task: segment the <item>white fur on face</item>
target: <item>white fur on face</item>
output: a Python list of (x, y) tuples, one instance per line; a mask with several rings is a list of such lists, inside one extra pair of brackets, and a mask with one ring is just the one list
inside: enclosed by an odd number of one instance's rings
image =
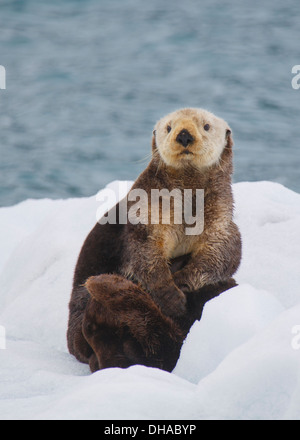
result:
[[(156, 145), (162, 159), (167, 165), (178, 169), (184, 167), (187, 163), (191, 163), (195, 166), (200, 169), (212, 166), (218, 162), (227, 143), (226, 132), (230, 129), (228, 125), (224, 120), (205, 110), (201, 109), (189, 108), (191, 109), (182, 109), (174, 112), (162, 118), (155, 126), (156, 134)], [(194, 137), (194, 142), (189, 145), (185, 148), (177, 142), (176, 138), (182, 129), (186, 130)], [(207, 123), (210, 129), (205, 130), (205, 125), (207, 129)], [(186, 154), (187, 150), (190, 154)]]

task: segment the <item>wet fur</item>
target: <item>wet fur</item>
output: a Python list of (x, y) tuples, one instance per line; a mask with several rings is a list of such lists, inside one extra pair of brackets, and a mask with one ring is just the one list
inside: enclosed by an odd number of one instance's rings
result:
[[(186, 294), (187, 302), (186, 313), (182, 316), (172, 319), (164, 315), (148, 293), (132, 282), (119, 275), (105, 274), (94, 277), (90, 277), (79, 293), (80, 301), (70, 304), (72, 310), (68, 330), (68, 338), (69, 350), (79, 361), (89, 364), (91, 372), (106, 368), (114, 367), (125, 368), (137, 364), (158, 368), (171, 372), (175, 367), (180, 354), (182, 345), (193, 323), (201, 318), (204, 306), (206, 302), (235, 286), (235, 280), (231, 279), (212, 285), (205, 286), (200, 290)], [(185, 263), (185, 258), (181, 257), (173, 262), (173, 272), (179, 264), (181, 268)]]
[[(177, 361), (182, 343), (193, 322), (200, 318), (206, 301), (235, 285), (232, 276), (239, 266), (241, 257), (241, 238), (237, 227), (233, 221), (233, 200), (231, 186), (232, 162), (232, 134), (226, 123), (208, 112), (191, 109), (186, 109), (169, 115), (157, 123), (152, 141), (152, 159), (144, 172), (139, 177), (132, 188), (144, 189), (149, 196), (152, 188), (171, 190), (175, 188), (204, 189), (205, 202), (204, 215), (205, 227), (202, 235), (186, 237), (183, 225), (142, 225), (96, 224), (84, 243), (77, 262), (71, 299), (68, 333), (68, 344), (70, 352), (83, 362), (89, 362), (92, 371), (111, 366), (125, 367), (137, 363), (172, 370)], [(178, 133), (186, 124), (195, 138), (194, 155), (180, 155), (176, 166), (171, 162), (181, 149), (174, 141)], [(210, 124), (215, 123), (215, 136), (216, 150), (221, 150), (218, 156), (213, 150), (213, 138), (204, 133), (200, 125), (209, 120)], [(166, 132), (166, 124), (173, 123), (172, 138)], [(203, 142), (207, 156), (202, 156), (197, 153)], [(171, 152), (165, 153), (168, 139), (170, 148)]]

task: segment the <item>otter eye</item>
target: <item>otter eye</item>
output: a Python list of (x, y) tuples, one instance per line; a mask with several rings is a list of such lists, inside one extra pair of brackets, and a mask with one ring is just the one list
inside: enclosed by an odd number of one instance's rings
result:
[(171, 126), (169, 124), (167, 127), (167, 131), (169, 134), (171, 130)]
[(210, 127), (210, 125), (209, 124), (205, 124), (204, 126), (204, 130), (207, 131), (209, 131)]

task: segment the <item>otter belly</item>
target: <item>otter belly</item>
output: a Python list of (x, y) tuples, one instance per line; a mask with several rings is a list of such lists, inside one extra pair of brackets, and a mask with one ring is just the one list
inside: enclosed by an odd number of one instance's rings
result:
[(192, 252), (195, 246), (195, 236), (187, 236), (184, 231), (184, 228), (179, 226), (175, 227), (174, 226), (168, 231), (165, 242), (166, 258), (171, 259), (176, 258), (188, 254)]

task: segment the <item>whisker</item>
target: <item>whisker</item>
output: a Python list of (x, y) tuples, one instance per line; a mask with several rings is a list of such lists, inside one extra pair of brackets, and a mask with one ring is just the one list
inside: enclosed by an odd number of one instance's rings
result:
[(149, 161), (151, 159), (152, 155), (152, 153), (147, 154), (144, 158), (138, 160), (132, 161), (129, 162), (134, 163), (136, 164), (139, 163), (143, 163)]

